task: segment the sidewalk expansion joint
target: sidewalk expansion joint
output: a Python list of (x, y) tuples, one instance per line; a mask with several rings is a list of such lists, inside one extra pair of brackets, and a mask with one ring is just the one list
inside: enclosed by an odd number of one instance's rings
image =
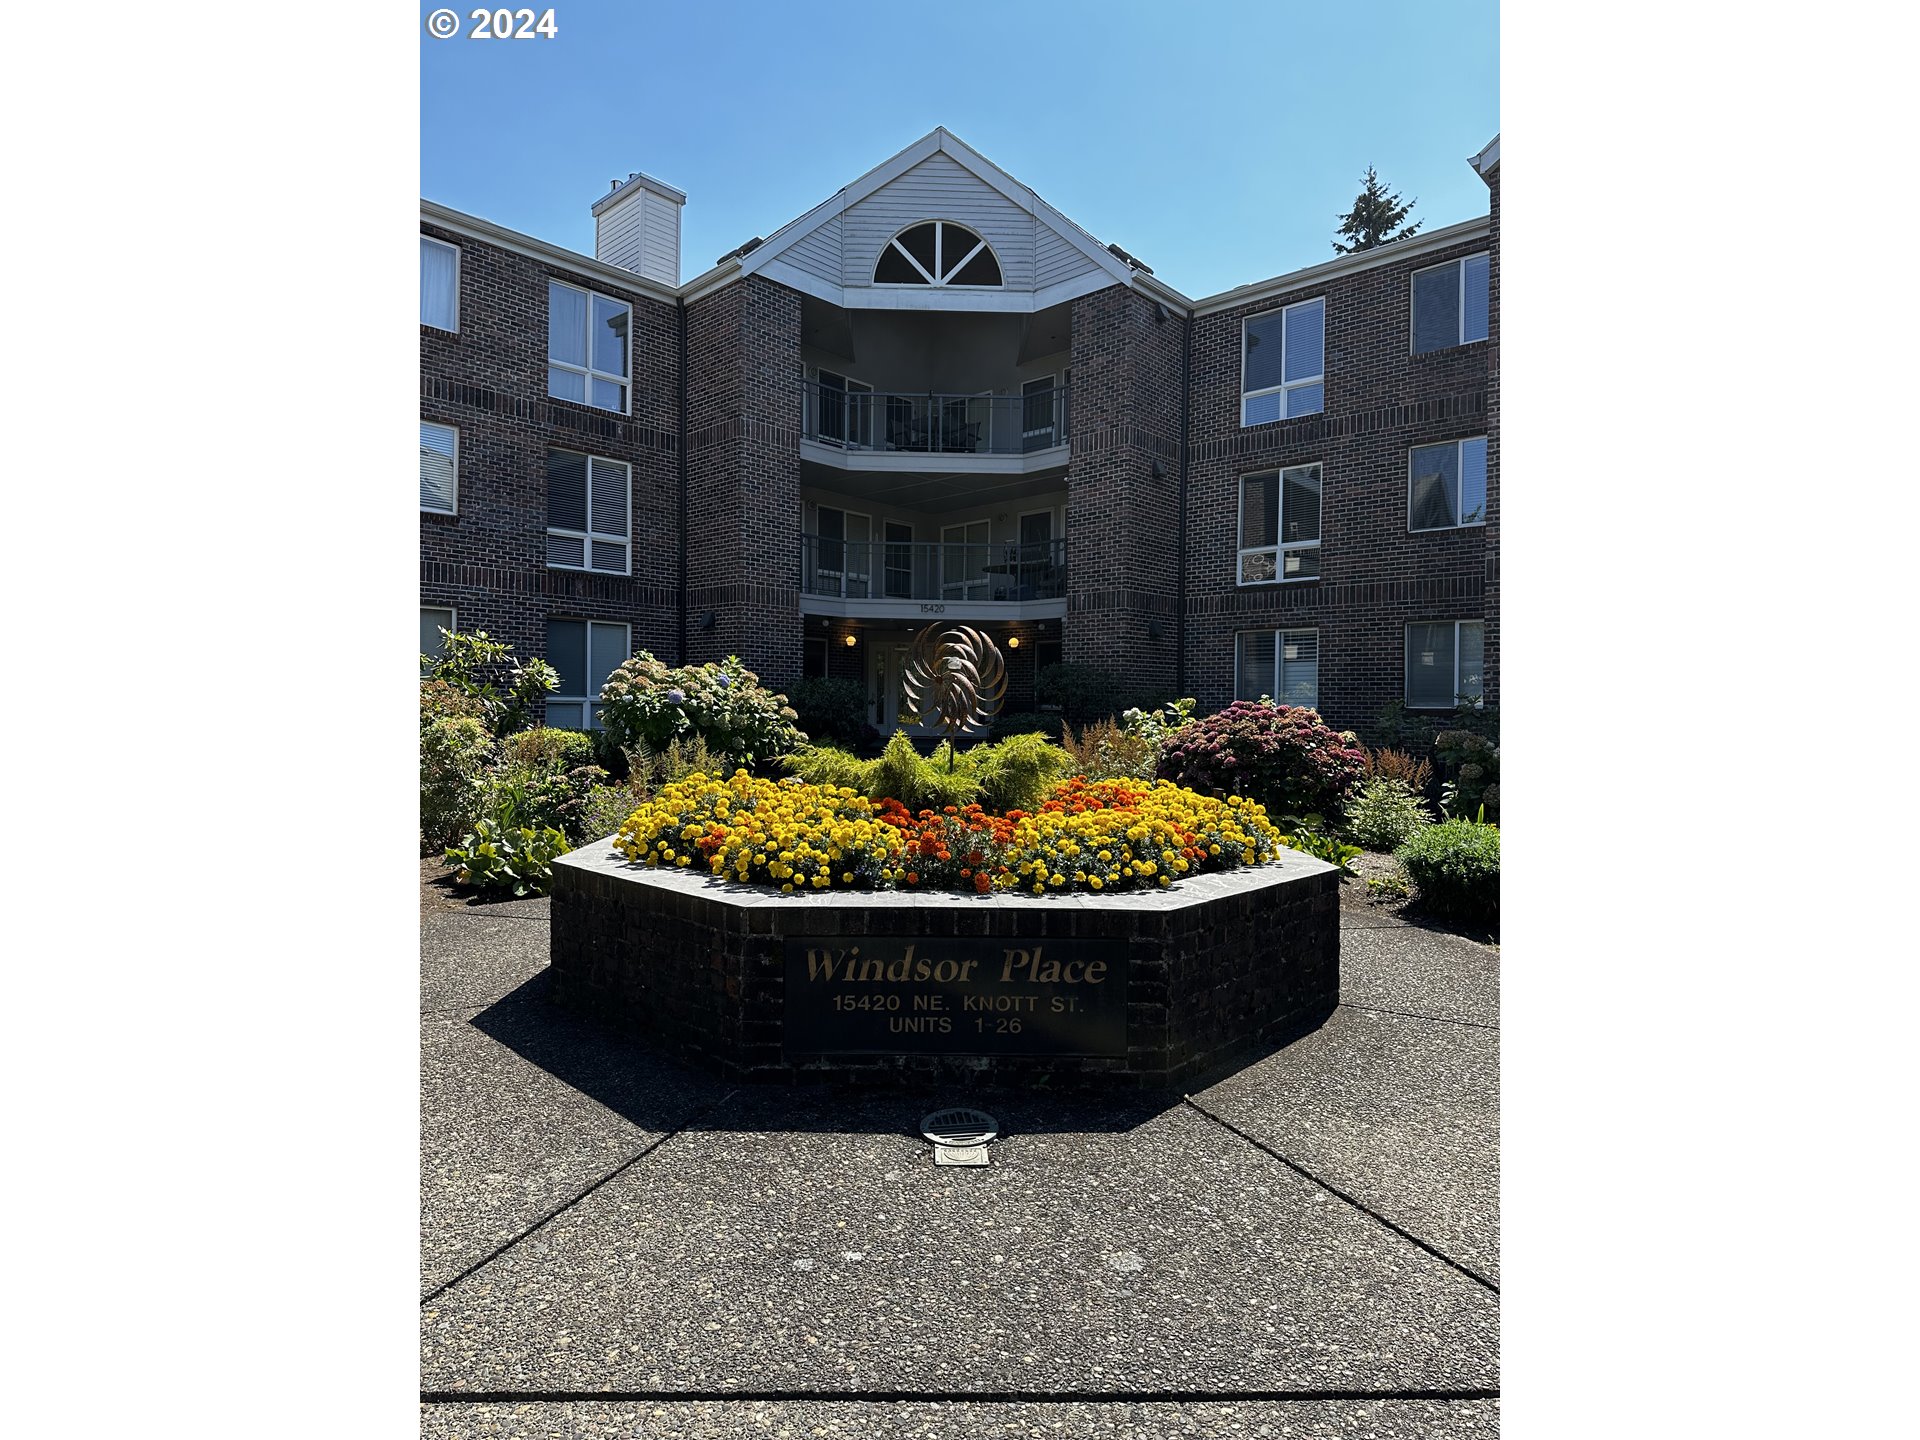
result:
[(1427, 1241), (1400, 1226), (1361, 1201), (1198, 1103), (1190, 1096), (1184, 1096), (1185, 1103), (1200, 1114), (1372, 1219), (1377, 1223), (1486, 1289), (1496, 1296), (1500, 1293), (1498, 1284), (1445, 1253)]
[(1341, 1001), (1338, 1008), (1357, 1010), (1368, 1013), (1392, 1015), (1426, 1020), (1438, 1023), (1458, 1025), (1497, 1031), (1499, 1027), (1497, 1023), (1479, 1022), (1451, 1017), (1444, 1017), (1418, 1012), (1413, 1012), (1383, 1007), (1360, 1005), (1351, 1002)]
[(1426, 1389), (1302, 1389), (1259, 1391), (970, 1391), (694, 1390), (482, 1391), (421, 1391), (422, 1404), (581, 1403), (676, 1403), (721, 1402), (766, 1403), (932, 1403), (958, 1405), (1038, 1404), (1243, 1403), (1301, 1403), (1339, 1401), (1419, 1401), (1452, 1402), (1499, 1400), (1498, 1388)]
[(419, 1304), (425, 1306), (536, 1233), (563, 1214), (692, 1126), (738, 1092), (730, 1089), (689, 1116), (671, 1130), (661, 1135), (556, 1206), (526, 1228), (423, 1296)]

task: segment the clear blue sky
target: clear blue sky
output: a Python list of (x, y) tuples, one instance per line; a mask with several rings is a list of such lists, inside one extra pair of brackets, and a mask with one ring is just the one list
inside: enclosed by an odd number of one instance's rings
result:
[(1465, 161), (1498, 131), (1498, 6), (1490, 0), (1360, 3), (1036, 0), (947, 4), (638, 3), (628, 0), (559, 0), (557, 40), (471, 41), (465, 4), (460, 39), (430, 40), (422, 23), (421, 192), (426, 197), (591, 254), (590, 206), (614, 177), (641, 169), (685, 190), (683, 280), (755, 234), (766, 235), (942, 123), (1092, 233), (1137, 255), (1173, 286), (1194, 297), (1332, 258), (1330, 239), (1369, 162), (1433, 228), (1486, 213), (1487, 190)]

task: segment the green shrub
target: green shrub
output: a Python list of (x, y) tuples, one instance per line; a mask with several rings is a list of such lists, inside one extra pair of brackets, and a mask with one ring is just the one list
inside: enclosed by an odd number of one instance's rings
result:
[(1451, 818), (1478, 814), (1482, 809), (1497, 820), (1499, 809), (1499, 749), (1495, 739), (1468, 730), (1449, 730), (1437, 735), (1435, 751), (1442, 773), (1447, 777), (1442, 788), (1442, 810)]
[(643, 745), (659, 753), (676, 739), (685, 742), (700, 739), (732, 765), (751, 766), (783, 757), (807, 740), (785, 696), (766, 690), (735, 656), (721, 662), (671, 669), (643, 650), (617, 668), (602, 687), (603, 723), (617, 743), (630, 750)]
[(1177, 700), (1160, 709), (1148, 711), (1137, 708), (1126, 710), (1118, 721), (1100, 720), (1083, 727), (1077, 738), (1068, 730), (1066, 744), (1081, 774), (1089, 779), (1155, 779), (1167, 742), (1193, 722), (1194, 699)]
[(1021, 732), (988, 744), (975, 745), (957, 756), (958, 766), (971, 772), (978, 779), (988, 805), (1002, 812), (1014, 809), (1033, 811), (1060, 780), (1074, 769), (1073, 756), (1041, 734)]
[[(1343, 874), (1352, 875), (1351, 861), (1363, 853), (1360, 848), (1306, 825), (1295, 825), (1283, 837), (1289, 847), (1337, 866)], [(1283, 830), (1290, 828), (1283, 825)]]
[(1419, 828), (1431, 822), (1432, 818), (1418, 794), (1403, 780), (1378, 776), (1365, 782), (1347, 805), (1344, 828), (1352, 840), (1367, 850), (1389, 852), (1401, 845)]
[(428, 679), (422, 681), (419, 687), (420, 703), (420, 723), (423, 728), (435, 719), (472, 718), (484, 721), (486, 717), (486, 706), (481, 699), (444, 680)]
[(896, 731), (878, 760), (870, 762), (864, 791), (870, 799), (892, 797), (914, 812), (924, 809), (940, 810), (949, 805), (962, 806), (980, 801), (984, 787), (970, 768), (948, 767), (949, 749), (944, 743), (935, 750), (931, 758), (920, 756), (912, 742), (902, 731)]
[(866, 795), (875, 762), (863, 761), (843, 749), (828, 745), (808, 745), (784, 758), (784, 767), (808, 783), (821, 786), (850, 788)]
[(906, 733), (896, 731), (877, 760), (863, 760), (832, 746), (808, 746), (785, 758), (784, 767), (810, 784), (850, 788), (872, 800), (894, 798), (911, 811), (981, 803), (1000, 810), (1035, 808), (1059, 780), (1072, 771), (1072, 756), (1039, 734), (1023, 733), (953, 752), (944, 741), (928, 756), (922, 756)]
[(455, 867), (458, 884), (490, 892), (505, 892), (517, 896), (546, 894), (551, 889), (552, 861), (572, 848), (564, 834), (557, 829), (502, 825), (483, 817), (459, 845), (447, 848), (444, 858)]
[(990, 728), (993, 739), (1000, 739), (1017, 734), (1038, 733), (1055, 742), (1062, 740), (1063, 722), (1060, 715), (1025, 712), (1013, 712), (996, 716)]
[(504, 759), (524, 765), (568, 770), (597, 764), (595, 742), (587, 732), (541, 726), (510, 736), (502, 743), (501, 750)]
[(1499, 899), (1499, 827), (1455, 818), (1420, 829), (1395, 852), (1418, 891), (1420, 905), (1438, 916), (1471, 924), (1497, 926)]
[(644, 801), (629, 784), (599, 784), (591, 787), (583, 799), (578, 827), (580, 843), (587, 844), (617, 833), (631, 815)]
[(724, 779), (738, 767), (711, 750), (703, 739), (696, 737), (685, 741), (675, 739), (659, 752), (644, 746), (628, 753), (629, 780), (637, 793), (650, 794), (667, 785), (675, 783), (694, 773), (701, 773), (716, 779)]
[(855, 680), (816, 677), (800, 680), (790, 691), (790, 701), (800, 727), (810, 738), (851, 745), (863, 743), (872, 731), (868, 721), (869, 702), (866, 687)]
[(484, 720), (495, 735), (506, 735), (527, 727), (542, 710), (546, 696), (558, 687), (558, 672), (544, 660), (514, 661), (511, 646), (491, 639), (485, 631), (458, 632), (441, 629), (443, 652), (437, 656), (420, 656), (424, 684), (436, 683), (467, 695), (482, 707)]
[(496, 757), (494, 741), (482, 721), (471, 715), (456, 715), (429, 720), (421, 727), (419, 770), (420, 798), (420, 835), (423, 854), (430, 854), (451, 844), (469, 828), (479, 799), (478, 789)]
[(1263, 701), (1242, 701), (1181, 728), (1165, 743), (1158, 774), (1193, 789), (1218, 795), (1241, 794), (1260, 801), (1272, 815), (1340, 813), (1351, 790), (1366, 776), (1366, 752), (1326, 726), (1315, 710)]

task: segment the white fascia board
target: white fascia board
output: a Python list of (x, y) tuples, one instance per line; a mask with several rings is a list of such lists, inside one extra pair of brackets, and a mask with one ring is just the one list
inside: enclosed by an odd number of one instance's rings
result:
[(938, 150), (941, 131), (936, 130), (868, 172), (803, 215), (777, 229), (765, 242), (740, 260), (741, 273), (748, 274), (761, 270), (794, 244), (808, 236), (833, 217), (905, 172)]
[(1430, 254), (1437, 250), (1490, 235), (1490, 217), (1480, 217), (1354, 255), (1341, 256), (1324, 263), (1235, 288), (1194, 302), (1193, 315), (1204, 315), (1275, 297), (1340, 277)]
[[(738, 273), (742, 276), (752, 273), (760, 273), (766, 278), (792, 289), (841, 307), (847, 305), (842, 288), (809, 272), (802, 270), (776, 257), (763, 265), (739, 264)], [(760, 252), (756, 251), (744, 259), (751, 262)]]
[(708, 271), (683, 284), (676, 293), (683, 303), (690, 303), (706, 296), (742, 278), (739, 260), (729, 260), (715, 266)]
[(963, 141), (942, 128), (934, 133), (941, 138), (941, 148), (971, 173), (1038, 220), (1046, 224), (1079, 249), (1116, 280), (1131, 285), (1138, 272), (1118, 259), (1090, 233), (1045, 201), (1030, 187), (1020, 182)]
[(1134, 277), (1134, 287), (1150, 297), (1178, 309), (1184, 314), (1190, 315), (1195, 302), (1181, 292), (1161, 281), (1155, 276), (1136, 273)]
[(1500, 135), (1496, 134), (1480, 152), (1471, 158), (1469, 162), (1483, 178), (1489, 175), (1498, 167), (1500, 159)]
[(638, 273), (563, 248), (425, 199), (421, 203), (421, 220), (445, 230), (568, 269), (582, 276), (670, 303), (679, 298), (683, 292)]

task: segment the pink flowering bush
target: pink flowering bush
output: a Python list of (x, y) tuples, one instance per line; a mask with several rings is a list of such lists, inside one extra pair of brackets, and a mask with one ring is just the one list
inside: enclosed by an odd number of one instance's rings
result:
[(1367, 753), (1351, 738), (1328, 728), (1314, 709), (1242, 700), (1180, 729), (1165, 742), (1158, 773), (1161, 777), (1202, 792), (1243, 795), (1257, 800), (1274, 816), (1339, 815), (1349, 794), (1367, 775)]

